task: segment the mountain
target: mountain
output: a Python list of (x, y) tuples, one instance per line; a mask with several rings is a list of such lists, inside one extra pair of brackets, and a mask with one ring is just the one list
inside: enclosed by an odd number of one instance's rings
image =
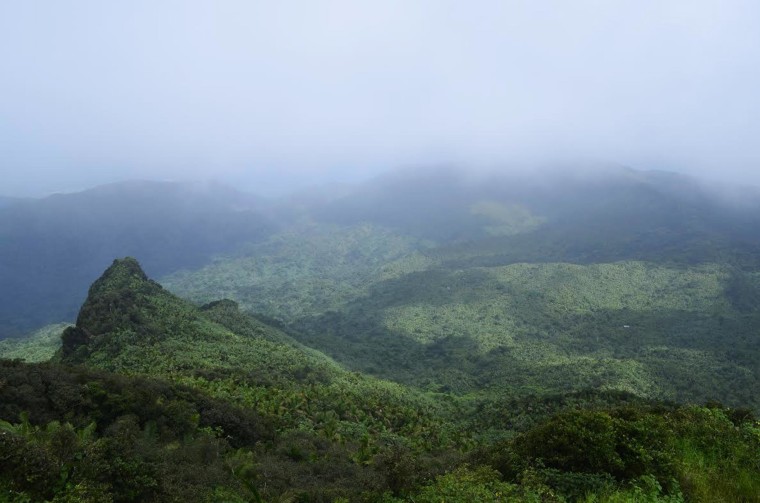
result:
[[(183, 184), (148, 182), (126, 182), (38, 200), (24, 200), (0, 210), (0, 338), (20, 336), (52, 322), (72, 321), (90, 280), (116, 256), (138, 255), (150, 275), (160, 278), (182, 271), (191, 274), (219, 259), (234, 276), (224, 280), (228, 287), (248, 289), (251, 297), (271, 304), (268, 309), (249, 305), (245, 294), (227, 293), (258, 313), (292, 319), (293, 312), (321, 313), (337, 299), (344, 303), (357, 294), (356, 283), (366, 290), (369, 270), (417, 267), (431, 260), (453, 267), (488, 267), (540, 262), (590, 264), (627, 260), (680, 264), (721, 263), (745, 272), (758, 269), (760, 195), (751, 188), (715, 187), (686, 176), (609, 167), (605, 170), (567, 170), (546, 174), (467, 175), (455, 170), (422, 170), (384, 176), (360, 186), (297, 195), (272, 203), (215, 184)], [(269, 259), (277, 264), (278, 275), (248, 282), (252, 267), (231, 265), (237, 259), (250, 262), (252, 258), (261, 258), (254, 268), (258, 275)], [(198, 297), (217, 298), (211, 292), (222, 276), (205, 277), (206, 287), (188, 283), (177, 291)], [(366, 238), (365, 249), (334, 263), (344, 251), (329, 246), (351, 246), (342, 240), (361, 240)], [(326, 261), (318, 264), (297, 249), (305, 241), (325, 251)], [(320, 304), (316, 312), (308, 304)]]
[(370, 223), (446, 245), (474, 243), (474, 254), (484, 255), (486, 245), (492, 249), (486, 254), (503, 263), (540, 260), (579, 262), (585, 263), (628, 259), (700, 262), (719, 258), (754, 267), (758, 265), (757, 257), (744, 255), (760, 247), (760, 238), (755, 231), (760, 224), (760, 190), (732, 187), (717, 189), (686, 175), (608, 167), (585, 171), (572, 169), (536, 174), (469, 175), (454, 169), (425, 171), (383, 176), (348, 195), (312, 209), (314, 216), (322, 221), (347, 225)]
[(186, 184), (151, 182), (126, 182), (99, 187), (79, 193), (54, 195), (40, 200), (25, 200), (0, 209), (0, 338), (20, 335), (48, 323), (73, 320), (78, 306), (84, 298), (90, 281), (116, 256), (138, 254), (151, 274), (161, 275), (185, 268), (203, 266), (216, 254), (231, 251), (244, 244), (262, 239), (276, 228), (276, 224), (260, 199), (214, 184)]
[[(357, 501), (389, 503), (452, 501), (756, 501), (760, 490), (758, 421), (760, 294), (760, 198), (753, 188), (714, 187), (695, 179), (666, 173), (611, 169), (544, 174), (465, 175), (453, 170), (388, 175), (352, 189), (272, 204), (221, 187), (134, 182), (0, 208), (1, 301), (6, 333), (20, 333), (51, 320), (76, 319), (56, 340), (61, 324), (1, 345), (0, 380), (0, 493), (12, 501)], [(111, 259), (124, 250), (141, 255), (145, 268), (133, 258)]]
[(698, 403), (714, 398), (731, 405), (760, 408), (760, 373), (757, 331), (760, 321), (760, 197), (756, 189), (716, 189), (688, 176), (621, 169), (599, 171), (469, 177), (457, 171), (434, 171), (383, 177), (356, 189), (353, 193), (308, 207), (298, 227), (291, 227), (248, 249), (247, 253), (222, 259), (195, 271), (185, 270), (160, 279), (165, 288), (199, 303), (222, 297), (232, 298), (246, 310), (275, 321), (298, 341), (320, 350), (355, 370), (432, 391), (501, 394), (517, 397), (576, 392), (591, 388), (630, 392), (642, 397)]
[(708, 407), (684, 407), (637, 398), (631, 394), (590, 391), (521, 400), (425, 392), (346, 370), (325, 355), (301, 345), (280, 330), (243, 313), (231, 300), (220, 300), (198, 307), (171, 294), (147, 276), (135, 258), (117, 259), (91, 287), (74, 326), (65, 329), (57, 362), (30, 364), (0, 359), (0, 489), (9, 501), (357, 501), (361, 502), (514, 501), (756, 501), (760, 490), (758, 423), (749, 410)]
[[(379, 489), (382, 477), (362, 461), (374, 457), (385, 442), (401, 442), (409, 447), (452, 448), (462, 435), (443, 422), (445, 417), (454, 417), (455, 406), (436, 402), (422, 393), (346, 371), (328, 357), (302, 346), (280, 331), (241, 313), (234, 302), (223, 300), (197, 307), (171, 294), (147, 277), (135, 259), (127, 258), (115, 261), (91, 287), (74, 326), (64, 330), (58, 361), (116, 373), (163, 379), (186, 386), (237, 407), (254, 412), (261, 424), (273, 427), (280, 435), (256, 455), (271, 464), (268, 469), (273, 473), (267, 483), (271, 491), (282, 493), (295, 487), (302, 490), (338, 494), (355, 491), (355, 480), (363, 480), (363, 490)], [(242, 427), (236, 422), (232, 425), (222, 425), (227, 439), (234, 444), (239, 440), (228, 429)], [(325, 460), (308, 466), (298, 466), (295, 462), (313, 455)], [(329, 466), (335, 475), (316, 474)], [(278, 469), (290, 473), (284, 478), (277, 474)]]
[[(198, 307), (173, 295), (147, 276), (138, 262), (133, 258), (116, 259), (90, 287), (87, 298), (80, 309), (75, 326), (69, 327), (63, 333), (60, 360), (68, 364), (84, 364), (106, 370), (169, 375), (179, 372), (195, 373), (210, 366), (218, 372), (239, 367), (255, 367), (263, 359), (272, 364), (286, 358), (291, 366), (298, 360), (303, 361), (303, 368), (293, 368), (292, 372), (307, 374), (310, 366), (318, 368), (321, 373), (338, 367), (326, 357), (311, 356), (305, 351), (298, 350), (299, 345), (277, 330), (240, 313), (235, 302), (225, 300), (217, 301)], [(256, 350), (266, 351), (266, 355), (255, 355)], [(268, 374), (266, 379), (275, 379), (275, 374)]]

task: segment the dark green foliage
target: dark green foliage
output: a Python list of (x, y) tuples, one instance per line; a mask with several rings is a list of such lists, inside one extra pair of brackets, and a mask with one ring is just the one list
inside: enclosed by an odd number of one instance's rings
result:
[(744, 271), (733, 269), (729, 278), (726, 282), (726, 296), (736, 310), (741, 313), (751, 313), (757, 311), (760, 307), (760, 285), (757, 281), (753, 281), (753, 278)]
[[(26, 495), (34, 500), (67, 496), (75, 500), (93, 492), (93, 501), (103, 501), (112, 497), (114, 501), (213, 501), (214, 487), (226, 487), (242, 501), (251, 497), (251, 490), (241, 486), (225, 461), (235, 447), (251, 449), (274, 438), (272, 426), (255, 412), (208, 396), (190, 387), (176, 385), (154, 379), (121, 376), (78, 367), (74, 368), (47, 364), (31, 365), (0, 360), (0, 419), (7, 422), (4, 431), (0, 424), (0, 463), (4, 463), (1, 470), (0, 487)], [(75, 441), (86, 436), (88, 443)], [(20, 419), (20, 426), (9, 426)], [(61, 437), (64, 433), (74, 440)]]
[(608, 474), (621, 481), (632, 480), (648, 474), (656, 474), (663, 483), (673, 476), (672, 459), (669, 451), (673, 440), (669, 435), (662, 418), (653, 414), (647, 414), (639, 409), (631, 408), (612, 412), (585, 410), (562, 414), (516, 438), (512, 447), (516, 455), (523, 459), (533, 458), (540, 461), (546, 468), (552, 468), (565, 472), (578, 472), (592, 474)]
[(679, 410), (672, 420), (676, 437), (676, 451), (679, 455), (676, 463), (678, 468), (677, 478), (685, 495), (690, 496), (693, 501), (760, 501), (760, 477), (757, 472), (760, 468), (760, 423), (749, 418), (745, 421), (737, 420), (743, 413), (715, 406), (708, 408), (688, 408)]
[[(482, 451), (476, 459), (496, 467), (510, 481), (520, 483), (525, 486), (544, 485), (573, 501), (584, 500), (588, 494), (595, 494), (604, 501), (619, 490), (623, 502), (637, 492), (652, 494), (654, 498), (684, 498), (689, 501), (758, 501), (760, 484), (760, 424), (750, 418), (742, 419), (743, 413), (721, 408), (628, 406), (623, 408), (580, 410), (560, 414), (511, 440), (499, 443)], [(625, 496), (630, 487), (633, 494)]]
[(225, 460), (232, 452), (223, 440), (199, 429), (176, 443), (169, 444), (156, 438), (150, 426), (141, 428), (135, 416), (121, 416), (102, 433), (95, 433), (94, 423), (81, 429), (55, 421), (39, 427), (24, 420), (18, 424), (0, 423), (0, 487), (9, 501), (90, 501), (94, 502), (195, 501), (214, 501), (215, 487), (224, 487), (233, 501), (247, 501), (253, 494), (239, 483), (226, 465)]
[(724, 294), (728, 272), (716, 266), (684, 268), (627, 262), (589, 266), (561, 264), (519, 265), (451, 271), (435, 268), (376, 284), (369, 294), (337, 311), (297, 321), (291, 324), (292, 335), (307, 344), (319, 348), (356, 369), (433, 390), (462, 393), (486, 389), (495, 393), (509, 389), (514, 396), (564, 393), (591, 388), (626, 391), (646, 397), (699, 403), (717, 397), (732, 405), (759, 407), (758, 396), (749, 391), (760, 387), (760, 369), (751, 355), (758, 349), (753, 334), (758, 315), (735, 312)]
[(423, 488), (410, 499), (416, 503), (437, 503), (444, 501), (448, 503), (493, 502), (520, 501), (521, 492), (515, 485), (503, 482), (500, 478), (498, 473), (486, 467), (478, 467), (474, 469), (465, 466), (452, 472), (438, 477), (429, 485)]
[[(128, 418), (135, 425), (125, 430), (159, 445), (170, 445), (208, 434), (230, 447), (252, 449), (263, 474), (266, 490), (255, 489), (264, 497), (292, 493), (312, 501), (329, 501), (338, 496), (355, 498), (384, 490), (390, 468), (380, 461), (390, 445), (400, 445), (416, 455), (428, 450), (451, 453), (462, 437), (444, 420), (453, 409), (411, 390), (346, 372), (322, 355), (302, 347), (282, 333), (241, 313), (234, 302), (218, 301), (199, 309), (169, 294), (147, 278), (133, 258), (116, 261), (92, 287), (75, 326), (64, 335), (63, 362), (84, 363), (87, 367), (33, 366), (7, 361), (2, 413), (11, 420), (25, 410), (35, 422), (68, 421), (75, 425), (94, 420), (99, 432), (107, 436)], [(130, 477), (151, 477), (164, 483), (176, 475), (170, 470), (163, 474), (159, 469), (151, 474), (134, 473)], [(160, 376), (169, 381), (135, 375), (128, 377), (95, 371), (90, 366), (126, 373)], [(441, 463), (429, 461), (424, 473), (433, 474), (442, 469)], [(127, 460), (118, 470), (131, 470), (134, 462)], [(203, 447), (188, 444), (185, 456)], [(115, 487), (113, 491), (130, 493), (131, 489)], [(79, 341), (70, 338), (79, 333), (87, 335)]]
[[(737, 409), (654, 406), (630, 393), (589, 391), (542, 397), (425, 395), (408, 388), (346, 372), (328, 359), (293, 342), (287, 335), (242, 313), (235, 302), (224, 300), (196, 308), (172, 296), (147, 278), (133, 259), (118, 260), (93, 286), (75, 328), (89, 336), (62, 359), (86, 363), (80, 367), (0, 361), (0, 490), (13, 501), (266, 501), (284, 499), (299, 501), (642, 501), (713, 501), (717, 493), (727, 501), (750, 501), (758, 493), (760, 432), (751, 411)], [(95, 370), (90, 365), (132, 374), (128, 376)]]
[(0, 359), (0, 419), (13, 423), (23, 412), (35, 424), (43, 424), (56, 420), (67, 421), (81, 428), (93, 421), (98, 425), (98, 431), (102, 431), (119, 418), (125, 416), (134, 417), (140, 427), (152, 424), (159, 436), (167, 440), (182, 438), (199, 427), (219, 428), (233, 446), (253, 445), (258, 441), (271, 439), (274, 433), (271, 425), (254, 411), (234, 406), (227, 402), (210, 397), (192, 388), (150, 378), (126, 377), (82, 367), (67, 367), (50, 364), (25, 364)]

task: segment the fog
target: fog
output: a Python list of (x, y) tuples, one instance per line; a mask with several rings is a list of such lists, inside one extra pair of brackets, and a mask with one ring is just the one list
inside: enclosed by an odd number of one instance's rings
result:
[(26, 196), (73, 190), (122, 179), (215, 179), (257, 192), (278, 193), (316, 183), (357, 181), (385, 170), (442, 163), (482, 169), (513, 169), (517, 166), (600, 162), (696, 174), (719, 181), (760, 184), (760, 3), (749, 1), (616, 1), (471, 2), (437, 1), (205, 2), (184, 0), (159, 2), (42, 1), (0, 4), (0, 195)]

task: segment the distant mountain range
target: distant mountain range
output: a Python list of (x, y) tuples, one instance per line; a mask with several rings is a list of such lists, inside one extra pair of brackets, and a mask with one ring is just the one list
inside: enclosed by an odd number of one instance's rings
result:
[(760, 238), (755, 231), (760, 227), (760, 190), (739, 187), (714, 189), (692, 177), (664, 172), (645, 172), (624, 168), (611, 168), (603, 170), (546, 172), (541, 174), (482, 175), (475, 177), (456, 170), (434, 171), (382, 177), (357, 189), (353, 193), (315, 208), (312, 212), (324, 221), (348, 225), (367, 222), (392, 228), (404, 233), (446, 244), (475, 242), (475, 247), (500, 242), (505, 253), (523, 253), (516, 260), (608, 261), (629, 258), (654, 258), (666, 260), (707, 260), (712, 253), (729, 254), (737, 261), (758, 259), (740, 258), (741, 250), (758, 250)]
[(16, 336), (47, 323), (73, 319), (93, 277), (117, 256), (130, 254), (140, 256), (147, 270), (158, 276), (184, 268), (198, 267), (207, 263), (215, 254), (234, 250), (241, 245), (263, 239), (277, 228), (271, 216), (267, 215), (259, 198), (217, 185), (152, 182), (126, 182), (99, 187), (78, 193), (54, 195), (43, 199), (25, 200), (0, 208), (0, 337)]
[(760, 406), (760, 398), (750, 391), (760, 386), (756, 330), (760, 323), (760, 192), (744, 188), (715, 188), (688, 176), (614, 168), (603, 170), (531, 174), (473, 175), (454, 170), (428, 170), (390, 174), (326, 197), (306, 193), (281, 201), (266, 201), (222, 186), (147, 182), (119, 183), (78, 193), (20, 202), (0, 209), (0, 335), (17, 337), (49, 323), (72, 322), (90, 281), (116, 256), (137, 256), (148, 273), (176, 294), (200, 303), (226, 298), (288, 330), (294, 338), (357, 370), (427, 389), (460, 392), (509, 389), (518, 395), (552, 393), (598, 386), (654, 398), (701, 401), (715, 397), (732, 404)]
[(590, 171), (562, 171), (538, 175), (517, 174), (472, 176), (457, 170), (423, 170), (385, 175), (352, 189), (343, 186), (328, 197), (306, 192), (280, 201), (268, 201), (218, 185), (151, 182), (125, 182), (37, 200), (20, 200), (0, 208), (0, 337), (17, 336), (51, 322), (71, 321), (92, 277), (116, 256), (137, 255), (150, 275), (161, 277), (176, 271), (197, 269), (210, 263), (212, 258), (263, 242), (278, 231), (297, 240), (305, 221), (315, 224), (307, 234), (315, 236), (327, 229), (349, 229), (366, 223), (395, 236), (378, 246), (393, 247), (393, 239), (405, 240), (404, 250), (436, 248), (436, 256), (452, 265), (492, 266), (523, 262), (567, 262), (584, 264), (630, 260), (691, 264), (718, 262), (742, 269), (755, 270), (760, 263), (760, 192), (748, 188), (709, 189), (694, 178), (662, 172), (643, 172), (622, 168)]

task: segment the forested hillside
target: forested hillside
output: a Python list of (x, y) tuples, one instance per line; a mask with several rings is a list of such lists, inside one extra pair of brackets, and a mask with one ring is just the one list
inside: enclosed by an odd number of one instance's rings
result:
[(349, 195), (308, 208), (299, 228), (275, 235), (239, 256), (222, 259), (199, 270), (178, 272), (162, 279), (163, 285), (180, 295), (202, 303), (220, 297), (234, 298), (245, 309), (272, 319), (303, 343), (321, 349), (353, 369), (433, 391), (482, 392), (521, 396), (595, 389), (626, 391), (643, 397), (697, 403), (716, 398), (734, 406), (760, 407), (760, 368), (758, 364), (760, 313), (760, 196), (751, 189), (717, 190), (688, 177), (623, 169), (553, 177), (472, 179), (450, 171), (381, 178)]
[(241, 312), (233, 301), (223, 300), (197, 307), (170, 294), (148, 278), (134, 259), (117, 260), (92, 286), (74, 327), (67, 328), (54, 363), (26, 364), (14, 359), (0, 362), (0, 488), (8, 501), (325, 501), (412, 502), (525, 501), (756, 501), (760, 490), (760, 428), (750, 411), (720, 407), (684, 407), (641, 399), (631, 394), (591, 391), (518, 400), (427, 392), (347, 371), (326, 356), (300, 345), (282, 332)]
[[(26, 337), (0, 342), (0, 486), (10, 501), (358, 501), (376, 502), (565, 501), (598, 502), (641, 501), (759, 501), (760, 405), (760, 199), (753, 189), (708, 188), (695, 179), (661, 173), (616, 170), (549, 177), (464, 177), (453, 170), (388, 176), (330, 197), (307, 194), (267, 205), (231, 190), (134, 183), (11, 206), (0, 211), (1, 251), (13, 260), (3, 263), (6, 327), (38, 329)], [(77, 316), (65, 314), (96, 276), (99, 261), (125, 250), (146, 256), (146, 270), (134, 258), (117, 259), (91, 286)]]

